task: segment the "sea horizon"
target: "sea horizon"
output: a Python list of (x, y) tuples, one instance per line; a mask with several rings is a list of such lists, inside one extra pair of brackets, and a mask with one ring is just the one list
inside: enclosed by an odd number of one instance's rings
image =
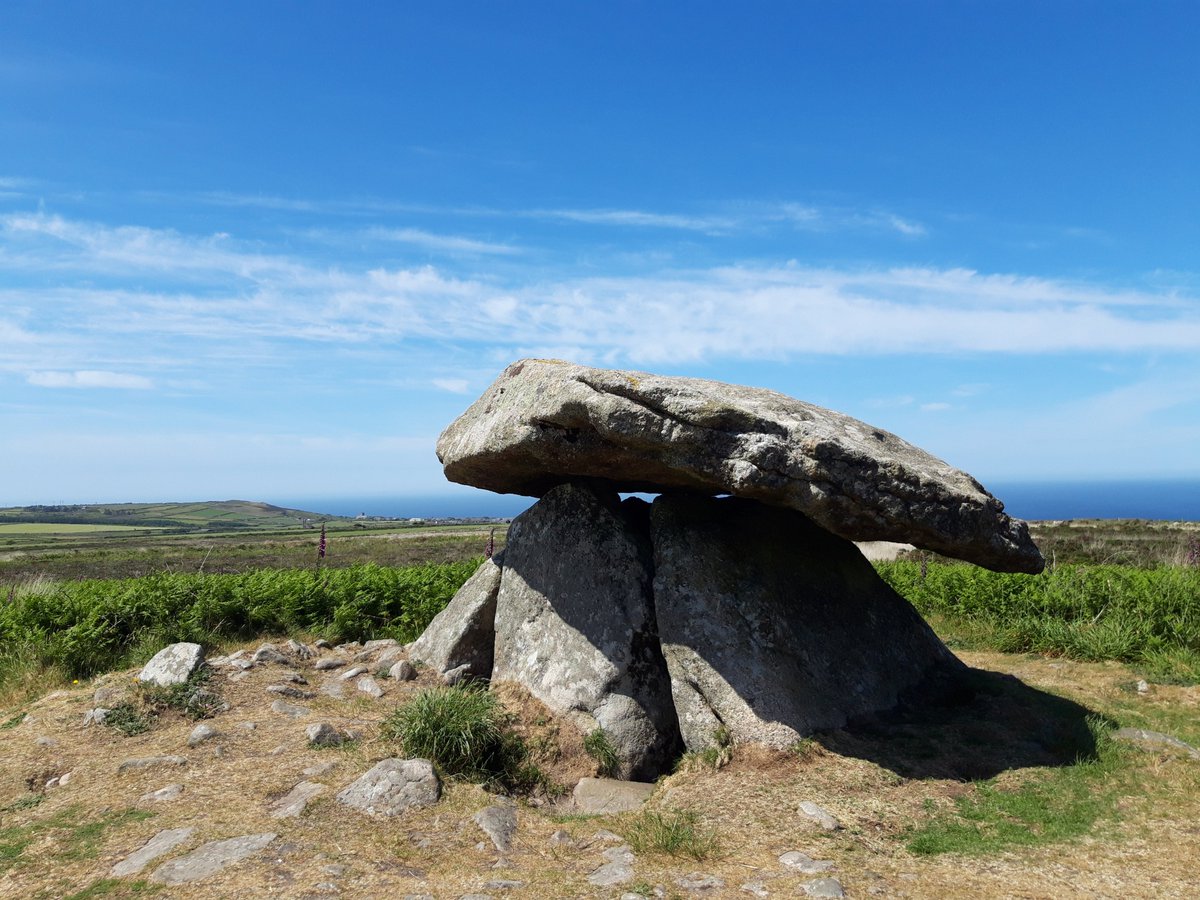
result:
[[(1006, 512), (1017, 518), (1036, 521), (1075, 519), (1140, 519), (1174, 521), (1200, 521), (1200, 478), (1192, 479), (1129, 479), (1070, 481), (998, 481), (985, 484), (985, 488), (1005, 505)], [(516, 495), (502, 495), (481, 491), (477, 494), (415, 495), (365, 495), (293, 496), (254, 498), (280, 506), (340, 516), (356, 516), (360, 514), (393, 518), (459, 518), (488, 517), (509, 518), (518, 515), (535, 502), (534, 498)]]

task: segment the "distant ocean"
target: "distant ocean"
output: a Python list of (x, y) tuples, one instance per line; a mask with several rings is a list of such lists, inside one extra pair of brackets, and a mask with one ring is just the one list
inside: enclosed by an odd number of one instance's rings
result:
[[(1030, 520), (1108, 518), (1200, 521), (1200, 484), (1197, 480), (1051, 482), (986, 482), (985, 487), (1005, 504), (1006, 510), (1015, 517)], [(366, 515), (406, 518), (510, 517), (518, 515), (534, 502), (531, 498), (480, 492), (476, 495), (299, 497), (272, 498), (268, 501), (277, 505), (342, 516)]]

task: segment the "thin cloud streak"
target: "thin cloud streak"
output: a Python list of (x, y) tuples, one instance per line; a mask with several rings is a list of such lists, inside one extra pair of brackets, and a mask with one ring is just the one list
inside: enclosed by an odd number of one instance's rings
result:
[[(0, 271), (18, 275), (30, 286), (0, 291), (9, 346), (27, 370), (41, 371), (33, 357), (54, 358), (65, 371), (106, 371), (99, 358), (120, 355), (134, 369), (140, 356), (174, 359), (177, 378), (205, 359), (228, 358), (231, 345), (265, 359), (288, 357), (288, 340), (366, 349), (422, 339), (487, 349), (499, 354), (570, 351), (575, 357), (614, 364), (644, 365), (821, 355), (953, 354), (958, 353), (1035, 354), (1086, 352), (1200, 352), (1200, 317), (1195, 300), (1174, 290), (1161, 293), (961, 269), (913, 268), (842, 270), (791, 264), (713, 268), (648, 275), (545, 281), (536, 267), (502, 285), (436, 267), (341, 269), (243, 246), (224, 235), (192, 237), (168, 230), (100, 226), (41, 214), (0, 217)], [(148, 286), (142, 289), (102, 287), (105, 279)]]

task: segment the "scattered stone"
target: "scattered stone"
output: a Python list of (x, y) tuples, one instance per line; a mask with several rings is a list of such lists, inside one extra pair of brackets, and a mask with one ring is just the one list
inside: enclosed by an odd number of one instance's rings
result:
[(343, 864), (328, 864), (330, 865), (323, 866), (321, 870), (323, 874), (329, 875), (335, 877), (340, 877), (344, 875), (349, 868)]
[(295, 699), (309, 700), (316, 696), (314, 692), (310, 691), (306, 691), (288, 684), (277, 684), (266, 687), (267, 692)]
[(1139, 680), (1136, 684), (1136, 691), (1140, 694), (1145, 694), (1149, 692), (1150, 688), (1149, 683), (1144, 680)]
[(307, 739), (310, 745), (321, 747), (331, 747), (340, 746), (344, 739), (334, 726), (327, 723), (321, 723), (308, 726), (305, 731)]
[(355, 678), (367, 672), (367, 668), (363, 666), (354, 666), (338, 676), (340, 680), (345, 681)]
[(103, 707), (115, 705), (123, 694), (122, 690), (108, 686), (97, 688), (93, 695), (93, 704), (97, 707)]
[(331, 680), (323, 683), (319, 689), (320, 693), (333, 699), (345, 699), (346, 695), (346, 689), (343, 683), (338, 680)]
[(315, 657), (317, 653), (316, 649), (308, 646), (294, 639), (287, 640), (287, 646), (290, 651), (302, 660), (306, 660)]
[(58, 746), (59, 742), (58, 740), (47, 736), (39, 736), (35, 742), (38, 746), (49, 748), (52, 748)]
[(376, 650), (399, 647), (399, 642), (393, 638), (385, 638), (381, 639), (375, 639), (369, 640), (363, 644), (363, 649), (371, 651)]
[(243, 730), (252, 731), (257, 729), (257, 724), (252, 721), (248, 721), (239, 723), (234, 727), (236, 727)]
[(138, 850), (112, 867), (109, 874), (113, 877), (123, 877), (141, 872), (150, 862), (164, 855), (191, 838), (196, 829), (192, 827), (185, 827), (160, 831)]
[(801, 885), (801, 889), (805, 895), (812, 897), (827, 898), (842, 898), (846, 896), (842, 885), (838, 879), (831, 877), (825, 877), (806, 882)]
[(110, 710), (106, 708), (95, 708), (85, 712), (83, 719), (83, 724), (85, 727), (91, 725), (103, 725), (105, 722)]
[(576, 809), (585, 814), (610, 814), (633, 811), (641, 808), (655, 790), (656, 785), (651, 783), (624, 781), (614, 779), (585, 777), (580, 780), (573, 791), (573, 801)]
[(766, 897), (770, 896), (770, 892), (766, 889), (765, 882), (758, 880), (743, 884), (739, 887), (742, 891), (757, 897)]
[(47, 790), (51, 789), (55, 787), (59, 784), (60, 778), (58, 775), (49, 779), (45, 782), (44, 787)]
[(778, 860), (784, 867), (806, 874), (818, 874), (832, 870), (836, 865), (831, 861), (814, 859), (808, 855), (799, 851), (791, 851), (781, 855)]
[(280, 756), (284, 754), (287, 750), (287, 745), (279, 745), (274, 748), (267, 754), (270, 756)]
[(589, 843), (601, 842), (602, 843), (624, 843), (623, 837), (607, 829), (601, 829), (594, 833)]
[(318, 660), (314, 665), (314, 669), (321, 671), (326, 671), (342, 667), (348, 662), (346, 660), (338, 657), (325, 657)]
[(509, 853), (512, 849), (512, 841), (517, 825), (517, 810), (511, 806), (498, 805), (488, 807), (476, 813), (472, 820), (488, 835), (496, 849), (501, 853)]
[(278, 678), (283, 682), (293, 684), (307, 685), (308, 681), (298, 672), (294, 671), (288, 671), (278, 675)]
[(388, 676), (397, 681), (410, 681), (415, 679), (417, 675), (415, 667), (407, 660), (400, 660), (390, 667), (388, 672)]
[(452, 687), (463, 683), (471, 678), (471, 666), (468, 664), (462, 664), (442, 674), (442, 681), (445, 686)]
[(181, 642), (170, 645), (159, 651), (143, 668), (137, 677), (139, 681), (151, 683), (163, 687), (185, 683), (204, 660), (204, 649), (197, 643)]
[(373, 676), (369, 675), (362, 675), (356, 682), (356, 687), (359, 692), (364, 693), (373, 698), (379, 698), (383, 696), (384, 692), (382, 688)]
[(118, 765), (118, 773), (143, 770), (157, 767), (186, 765), (188, 761), (185, 757), (177, 755), (164, 755), (151, 757), (126, 759)]
[(276, 700), (271, 705), (271, 711), (293, 718), (297, 718), (305, 716), (309, 714), (310, 710), (305, 707), (289, 703), (283, 700)]
[(325, 639), (318, 639), (314, 644), (315, 647), (319, 649), (331, 649), (332, 647), (331, 643)]
[(574, 479), (601, 479), (621, 492), (677, 490), (731, 495), (793, 508), (823, 528), (848, 540), (897, 540), (1002, 571), (1039, 573), (1045, 564), (1024, 523), (1010, 518), (998, 502), (970, 476), (891, 434), (847, 416), (772, 391), (705, 380), (591, 368), (558, 361), (526, 359), (509, 366), (481, 397), (439, 436), (436, 450), (449, 480), (499, 492), (543, 496), (557, 484)]
[(230, 674), (226, 679), (230, 682), (237, 683), (246, 679), (249, 675), (249, 671), (242, 670)]
[(839, 820), (822, 807), (812, 801), (802, 801), (799, 805), (799, 812), (824, 830), (829, 831), (840, 830), (842, 826)]
[(270, 810), (271, 817), (276, 819), (300, 816), (310, 801), (327, 790), (326, 786), (311, 781), (301, 781), (285, 796), (281, 798), (271, 805)]
[(455, 594), (446, 608), (435, 617), (420, 637), (407, 648), (410, 660), (425, 662), (440, 675), (464, 665), (477, 677), (488, 678), (492, 674), (495, 612), (502, 571), (497, 557), (486, 560)]
[(575, 842), (570, 833), (562, 829), (558, 829), (551, 834), (550, 843), (559, 846), (574, 846)]
[(1149, 750), (1158, 750), (1168, 748), (1184, 752), (1192, 759), (1200, 760), (1200, 750), (1180, 739), (1164, 733), (1137, 728), (1123, 727), (1113, 733), (1113, 738)]
[(177, 885), (197, 881), (215, 874), (265, 848), (277, 837), (275, 833), (245, 835), (225, 840), (207, 843), (183, 857), (169, 862), (158, 868), (150, 877), (152, 882), (170, 885)]
[(695, 893), (707, 893), (720, 890), (725, 886), (724, 880), (719, 877), (700, 872), (693, 872), (688, 874), (675, 878), (675, 884), (685, 890)]
[(362, 643), (355, 641), (351, 641), (336, 646), (334, 649), (340, 652), (347, 653), (357, 652), (362, 649)]
[(59, 786), (66, 786), (72, 781), (73, 777), (73, 772), (68, 771), (59, 777), (58, 782)]
[(608, 887), (624, 883), (632, 879), (634, 873), (633, 868), (636, 858), (628, 844), (603, 851), (602, 855), (607, 861), (591, 873), (588, 877), (589, 884), (599, 887)]
[(319, 777), (328, 773), (338, 766), (336, 761), (327, 761), (307, 768), (301, 773), (308, 777)]
[(398, 661), (404, 657), (405, 652), (403, 648), (399, 646), (393, 646), (386, 649), (379, 655), (374, 664), (377, 672), (381, 670), (385, 671)]
[(252, 657), (252, 662), (256, 664), (274, 664), (289, 665), (291, 661), (272, 644), (264, 644), (255, 651)]
[(188, 747), (194, 747), (217, 736), (218, 734), (217, 730), (208, 724), (202, 723), (196, 726), (189, 735), (188, 742)]
[(142, 802), (167, 802), (175, 800), (183, 793), (183, 785), (179, 783), (175, 783), (143, 795), (138, 799)]
[(486, 882), (483, 887), (489, 890), (514, 890), (524, 886), (525, 882), (517, 880), (505, 879), (496, 879)]
[(365, 774), (338, 793), (337, 800), (343, 804), (372, 815), (395, 816), (410, 808), (419, 808), (435, 804), (440, 797), (441, 785), (430, 761), (422, 759), (405, 759), (389, 758), (380, 762)]

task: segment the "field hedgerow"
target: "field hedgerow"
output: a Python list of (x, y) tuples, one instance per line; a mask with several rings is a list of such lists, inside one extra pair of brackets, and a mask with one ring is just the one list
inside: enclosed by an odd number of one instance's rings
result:
[(877, 570), (891, 586), (940, 627), (966, 630), (978, 642), (1003, 651), (1056, 653), (1083, 660), (1116, 660), (1146, 666), (1166, 680), (1200, 681), (1200, 568), (1163, 566), (1151, 569), (1117, 565), (1061, 566), (1035, 576), (998, 573), (967, 565), (931, 563), (924, 568), (916, 562), (877, 563)]
[(66, 582), (50, 585), (43, 591), (27, 591), (0, 605), (0, 687), (31, 664), (58, 669), (71, 677), (83, 677), (141, 663), (160, 648), (175, 641), (193, 641), (208, 645), (267, 634), (314, 633), (344, 641), (388, 636), (404, 642), (415, 638), (477, 567), (479, 559), (458, 563), (392, 568), (370, 564), (339, 569), (301, 570), (266, 569), (231, 575), (159, 574), (133, 579)]

